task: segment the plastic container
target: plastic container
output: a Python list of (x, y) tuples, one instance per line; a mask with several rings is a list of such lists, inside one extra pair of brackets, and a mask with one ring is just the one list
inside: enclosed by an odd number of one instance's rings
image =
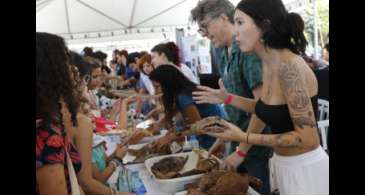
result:
[(195, 135), (191, 135), (193, 136), (190, 136), (190, 138), (189, 142), (191, 146), (193, 151), (198, 150), (199, 150), (199, 142), (196, 136)]
[(195, 168), (198, 160), (198, 155), (194, 152), (190, 152), (186, 153), (181, 153), (154, 157), (146, 160), (145, 163), (146, 168), (150, 174), (151, 174), (153, 179), (157, 182), (161, 190), (162, 191), (168, 193), (173, 193), (184, 190), (185, 185), (191, 183), (198, 181), (199, 178), (203, 176), (203, 174), (199, 174), (190, 176), (183, 177), (170, 179), (159, 179), (155, 178), (154, 174), (152, 173), (151, 168), (153, 164), (159, 161), (164, 158), (171, 156), (184, 156), (188, 155), (190, 157), (189, 158), (182, 170), (179, 172), (182, 173), (191, 170)]
[[(128, 151), (127, 153), (123, 158), (123, 164), (137, 164), (132, 161), (136, 158), (136, 157), (130, 154), (129, 153)], [(139, 149), (146, 145), (147, 144), (149, 143), (143, 143), (141, 144), (130, 145), (129, 144), (128, 149)]]
[(185, 136), (185, 141), (183, 146), (183, 150), (184, 152), (188, 152), (192, 150), (192, 146), (188, 140), (187, 141), (187, 136)]
[[(249, 187), (247, 193), (247, 195), (261, 195), (253, 189), (254, 188)], [(187, 191), (179, 191), (181, 192), (177, 192), (172, 195), (188, 195)]]

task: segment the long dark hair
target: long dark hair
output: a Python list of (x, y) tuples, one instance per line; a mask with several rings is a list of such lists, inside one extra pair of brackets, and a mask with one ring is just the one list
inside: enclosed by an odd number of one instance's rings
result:
[(36, 32), (36, 91), (37, 89), (36, 98), (36, 118), (42, 120), (42, 125), (48, 125), (54, 122), (61, 123), (62, 117), (60, 100), (63, 99), (71, 115), (73, 125), (77, 125), (77, 121), (76, 116), (79, 106), (81, 92), (76, 89), (79, 89), (78, 75), (75, 68), (68, 62), (68, 50), (63, 39), (56, 35)]
[(161, 56), (161, 53), (164, 53), (166, 57), (169, 61), (173, 62), (173, 64), (179, 67), (181, 66), (181, 62), (180, 51), (177, 45), (173, 42), (170, 42), (166, 43), (162, 43), (155, 46), (151, 49), (151, 52), (156, 52), (160, 54)]
[(171, 65), (161, 65), (154, 70), (150, 73), (149, 78), (153, 81), (160, 83), (163, 95), (162, 99), (165, 109), (168, 122), (171, 122), (174, 115), (176, 111), (176, 102), (177, 96), (181, 94), (192, 95), (192, 91), (196, 90), (196, 84), (192, 82), (179, 70), (175, 67)]
[(236, 9), (241, 11), (248, 15), (253, 19), (255, 23), (263, 32), (262, 38), (264, 41), (265, 46), (277, 49), (282, 49), (286, 48), (290, 49), (294, 53), (300, 55), (304, 54), (307, 42), (303, 33), (304, 27), (304, 23), (301, 17), (296, 13), (288, 13), (283, 4), (282, 0), (243, 0), (237, 5)]
[(89, 68), (87, 63), (86, 63), (81, 55), (73, 51), (69, 51), (69, 55), (70, 59), (69, 60), (70, 64), (71, 64), (77, 67), (78, 69), (79, 75), (81, 78), (88, 74), (90, 74), (89, 72)]

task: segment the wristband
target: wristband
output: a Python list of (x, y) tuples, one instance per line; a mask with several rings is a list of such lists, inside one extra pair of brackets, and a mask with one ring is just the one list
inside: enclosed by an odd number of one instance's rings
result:
[(225, 105), (229, 105), (232, 101), (233, 99), (233, 95), (232, 94), (228, 94), (228, 95), (224, 102)]
[(241, 157), (243, 158), (248, 154), (244, 152), (239, 149), (239, 147), (236, 147), (236, 154)]
[(121, 163), (116, 159), (114, 159), (109, 162), (114, 165), (116, 169), (120, 164), (121, 166)]

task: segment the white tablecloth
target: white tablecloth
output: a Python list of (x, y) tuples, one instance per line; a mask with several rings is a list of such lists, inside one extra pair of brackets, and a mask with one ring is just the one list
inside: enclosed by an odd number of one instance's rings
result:
[[(144, 195), (171, 195), (171, 194), (160, 191), (159, 188), (158, 183), (156, 183), (148, 172), (144, 165), (145, 164), (135, 164), (133, 165), (127, 165), (126, 168), (133, 171), (139, 171), (139, 176), (143, 182), (147, 191), (148, 192)], [(112, 175), (107, 182), (112, 186), (117, 182), (117, 179), (119, 170), (118, 168)], [(259, 195), (259, 193), (258, 193), (250, 187), (248, 191), (248, 195)]]
[[(147, 191), (148, 192), (144, 195), (171, 195), (171, 194), (160, 191), (159, 188), (158, 183), (155, 182), (152, 177), (148, 172), (144, 164), (140, 163), (141, 164), (136, 164), (126, 165), (126, 168), (133, 171), (139, 171), (139, 176), (143, 182)], [(109, 155), (114, 151), (116, 147), (116, 143), (120, 143), (119, 142), (117, 137), (106, 136), (107, 151), (105, 152)], [(108, 180), (107, 183), (112, 186), (116, 184), (118, 176), (119, 171), (119, 167), (117, 168)], [(260, 195), (251, 188), (249, 188), (248, 193), (248, 195)]]
[[(139, 171), (139, 176), (143, 182), (147, 191), (148, 192), (144, 195), (171, 195), (171, 194), (163, 192), (160, 191), (157, 183), (153, 180), (151, 176), (148, 172), (146, 168), (145, 169), (144, 164), (137, 164), (133, 165), (127, 165), (126, 167), (131, 170), (135, 171)], [(117, 182), (117, 179), (119, 170), (116, 170), (112, 175), (107, 182), (112, 186)]]

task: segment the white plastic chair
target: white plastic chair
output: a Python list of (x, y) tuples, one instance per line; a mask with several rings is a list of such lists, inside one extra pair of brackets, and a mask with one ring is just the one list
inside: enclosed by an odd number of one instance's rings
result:
[(329, 101), (321, 99), (318, 99), (318, 121), (326, 120), (329, 119)]
[(327, 142), (328, 132), (329, 123), (329, 119), (320, 121), (317, 122), (320, 135), (321, 136), (322, 144), (323, 149), (327, 150), (328, 148)]

